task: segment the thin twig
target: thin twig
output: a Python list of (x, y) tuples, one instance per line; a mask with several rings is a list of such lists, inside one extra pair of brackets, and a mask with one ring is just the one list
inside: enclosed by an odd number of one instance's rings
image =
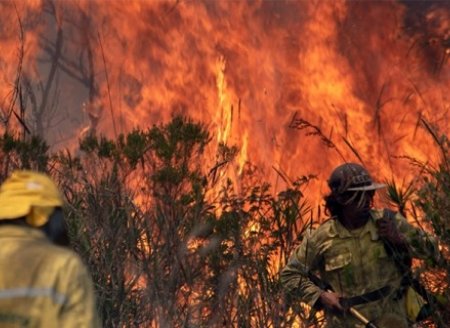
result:
[(353, 153), (364, 166), (365, 166), (364, 161), (356, 149), (350, 142), (347, 138), (342, 137), (342, 138), (344, 142), (350, 149)]
[(20, 42), (19, 53), (19, 58), (17, 70), (13, 91), (11, 97), (12, 97), (10, 106), (8, 112), (7, 116), (3, 119), (5, 127), (7, 128), (10, 118), (14, 111), (15, 116), (18, 117), (18, 116), (14, 109), (19, 93), (19, 87), (21, 79), (22, 73), (23, 62), (24, 54), (24, 35), (23, 26), (17, 7), (15, 2), (13, 2), (18, 21), (19, 27), (19, 38)]
[(306, 132), (306, 135), (318, 136), (325, 145), (329, 148), (335, 149), (338, 154), (345, 163), (346, 159), (336, 146), (331, 140), (330, 138), (326, 137), (320, 128), (301, 118), (297, 117), (297, 112), (295, 112), (293, 117), (288, 127), (293, 129), (304, 130), (311, 130)]
[(98, 32), (98, 38), (101, 50), (103, 63), (104, 65), (105, 75), (107, 84), (108, 96), (110, 104), (110, 109), (112, 120), (113, 128), (115, 136), (116, 139), (117, 137), (117, 132), (114, 113), (112, 100), (111, 96), (109, 79), (108, 75), (108, 71), (106, 66), (106, 62), (101, 38), (100, 32)]
[(443, 158), (443, 162), (445, 163), (447, 170), (450, 170), (449, 165), (447, 158), (447, 152), (442, 142), (436, 134), (436, 133), (432, 126), (423, 118), (421, 118), (421, 122), (422, 122), (426, 129), (432, 137), (438, 146), (442, 154)]
[(272, 167), (283, 180), (288, 185), (292, 185), (293, 183), (293, 182), (288, 176), (284, 174), (274, 166), (272, 164)]

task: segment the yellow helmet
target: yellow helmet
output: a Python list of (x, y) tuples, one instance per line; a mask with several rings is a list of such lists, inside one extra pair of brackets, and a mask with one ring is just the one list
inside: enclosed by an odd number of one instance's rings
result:
[(0, 186), (0, 220), (8, 220), (26, 217), (26, 221), (30, 226), (39, 227), (47, 223), (50, 215), (56, 207), (63, 206), (63, 201), (59, 191), (56, 185), (47, 175), (32, 171), (23, 170), (13, 172), (11, 176)]

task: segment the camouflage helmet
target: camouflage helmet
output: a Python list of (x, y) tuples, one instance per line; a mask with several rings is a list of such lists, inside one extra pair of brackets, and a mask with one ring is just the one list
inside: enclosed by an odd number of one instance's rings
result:
[(377, 183), (373, 181), (370, 175), (366, 169), (362, 166), (358, 164), (354, 163), (346, 163), (335, 168), (330, 177), (328, 181), (328, 185), (333, 193), (337, 194), (341, 194), (347, 191), (363, 191), (376, 190), (385, 187), (385, 184)]

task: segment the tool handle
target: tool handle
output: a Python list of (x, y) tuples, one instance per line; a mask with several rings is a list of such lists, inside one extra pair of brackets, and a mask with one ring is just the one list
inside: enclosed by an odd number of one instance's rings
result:
[(366, 328), (378, 328), (376, 325), (371, 322), (364, 316), (358, 311), (352, 307), (351, 306), (348, 310), (352, 315), (353, 316), (361, 322), (366, 325)]
[[(366, 326), (366, 328), (378, 328), (376, 325), (371, 322), (362, 314), (354, 308), (352, 307), (351, 307), (347, 309), (353, 317), (354, 317)], [(334, 292), (330, 289), (327, 289), (327, 292)]]

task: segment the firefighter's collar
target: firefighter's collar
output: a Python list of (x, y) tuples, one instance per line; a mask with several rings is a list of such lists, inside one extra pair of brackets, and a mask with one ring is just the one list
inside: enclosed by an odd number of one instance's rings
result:
[(0, 238), (13, 238), (20, 237), (18, 238), (37, 239), (41, 239), (46, 240), (47, 238), (44, 233), (44, 232), (39, 229), (31, 227), (8, 224), (3, 224), (5, 225), (0, 225)]
[[(361, 227), (359, 233), (357, 235), (362, 236), (367, 233), (370, 233), (372, 241), (373, 240), (377, 240), (378, 238), (378, 233), (377, 228), (371, 214), (371, 217), (364, 226)], [(333, 232), (341, 238), (347, 238), (354, 237), (354, 234), (340, 223), (339, 220), (336, 219), (332, 221), (334, 221), (334, 225), (332, 227)]]

